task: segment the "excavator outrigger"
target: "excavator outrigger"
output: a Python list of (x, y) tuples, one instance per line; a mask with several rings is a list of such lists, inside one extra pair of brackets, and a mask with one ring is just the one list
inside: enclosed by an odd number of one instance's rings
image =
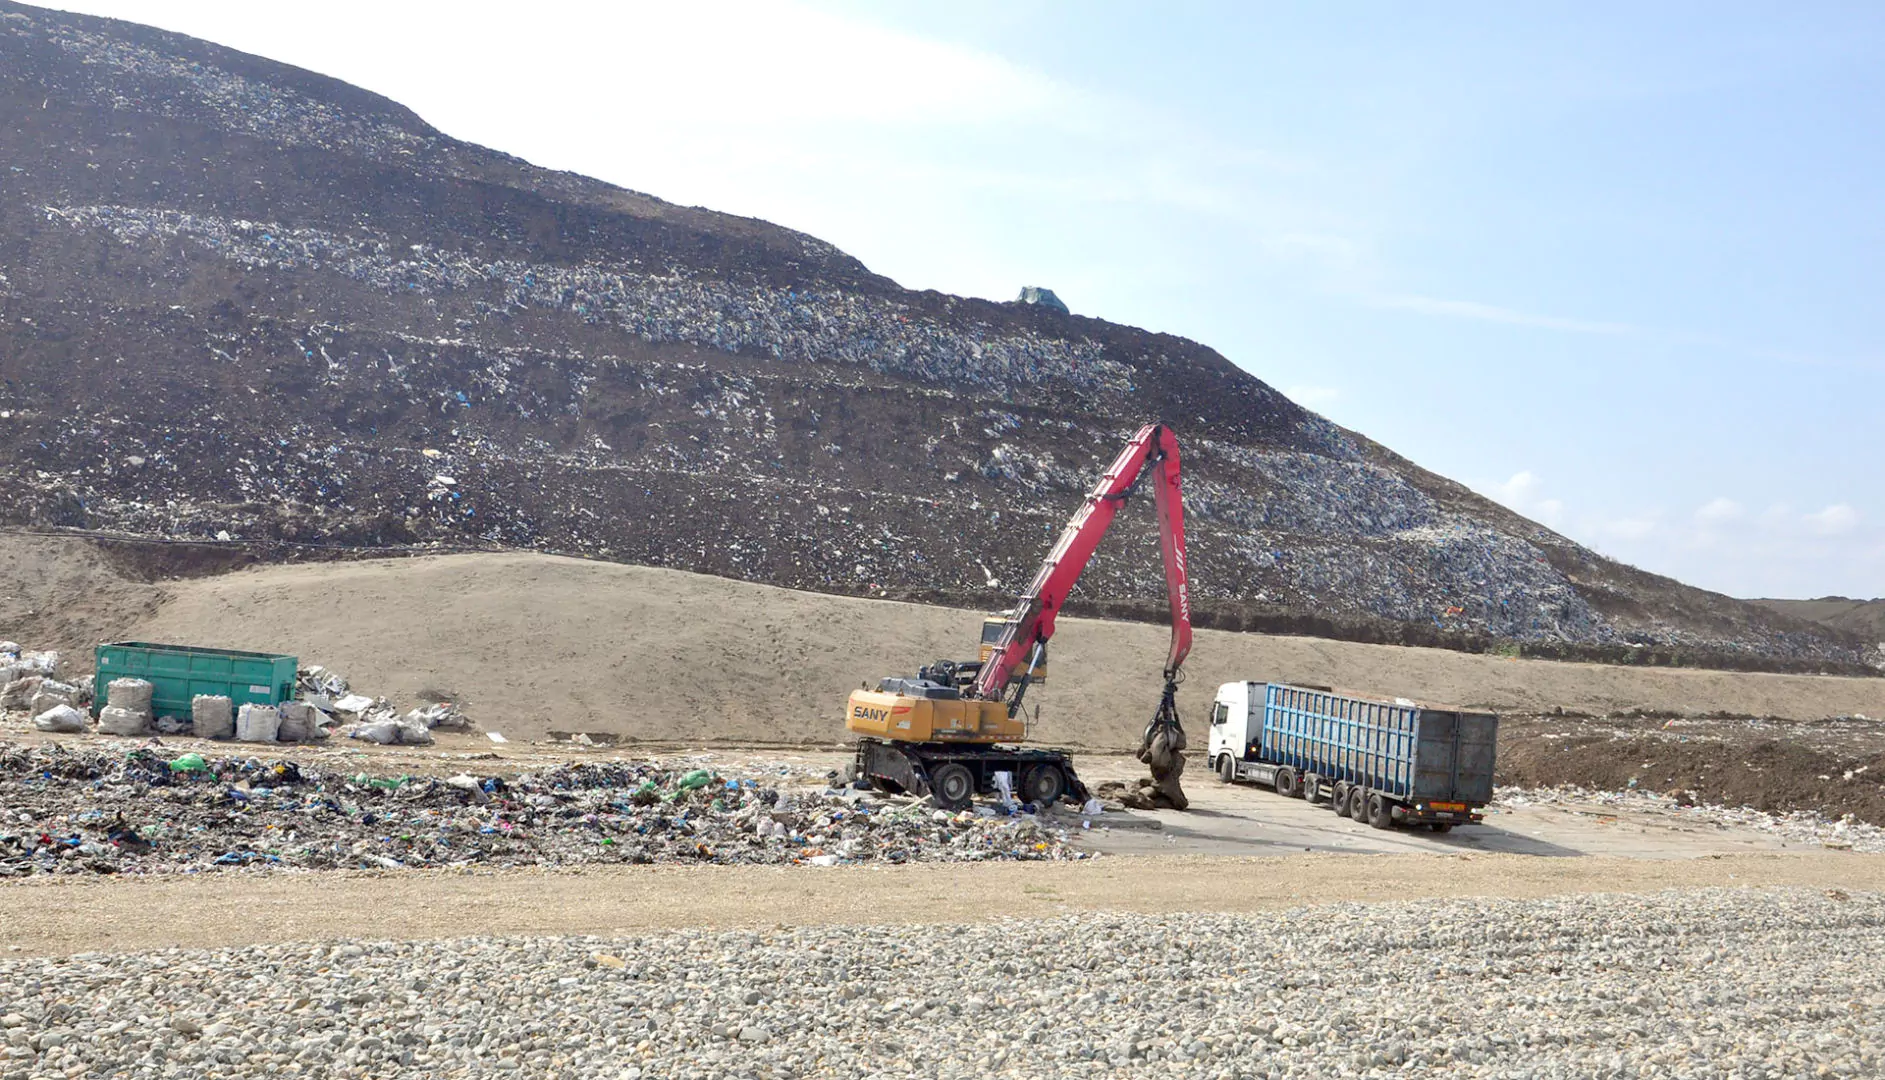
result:
[(1030, 684), (1044, 680), (1047, 642), (1054, 632), (1056, 617), (1120, 507), (1148, 478), (1152, 484), (1172, 625), (1162, 699), (1138, 749), (1163, 794), (1178, 809), (1187, 804), (1178, 782), (1185, 742), (1175, 703), (1176, 686), (1192, 641), (1178, 447), (1174, 432), (1162, 423), (1141, 427), (1087, 497), (1012, 610), (986, 620), (981, 660), (941, 660), (921, 669), (915, 678), (887, 677), (876, 688), (853, 691), (848, 702), (846, 728), (860, 735), (856, 772), (878, 789), (926, 795), (946, 810), (966, 807), (975, 794), (995, 791), (998, 772), (1011, 776), (1017, 797), (1046, 807), (1066, 795), (1083, 800), (1087, 795), (1065, 751), (1002, 745), (1026, 738), (1024, 699)]

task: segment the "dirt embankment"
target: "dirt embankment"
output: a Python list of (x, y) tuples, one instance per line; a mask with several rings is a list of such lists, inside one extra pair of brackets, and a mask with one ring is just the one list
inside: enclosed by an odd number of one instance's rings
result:
[(108, 552), (89, 542), (59, 537), (0, 532), (0, 639), (15, 640), (29, 647), (78, 651), (104, 640), (111, 640), (155, 613), (163, 598), (161, 590), (140, 575), (126, 573)]
[(1835, 818), (1848, 815), (1867, 823), (1885, 825), (1885, 722), (1855, 720), (1783, 724), (1726, 720), (1671, 721), (1621, 718), (1606, 721), (1511, 717), (1502, 724), (1498, 771), (1500, 783), (1533, 786), (1572, 784), (1599, 790), (1639, 789), (1687, 795), (1697, 802), (1754, 808), (1774, 814), (1806, 809)]
[[(552, 729), (611, 731), (634, 739), (817, 744), (845, 737), (838, 718), (848, 689), (938, 658), (972, 655), (980, 613), (799, 592), (680, 572), (525, 554), (505, 554), (260, 567), (215, 577), (166, 583), (155, 613), (128, 621), (120, 632), (146, 639), (286, 651), (347, 673), (361, 686), (404, 699), (429, 689), (450, 693), (487, 726), (532, 738)], [(1199, 631), (1180, 705), (1195, 730), (1201, 730), (1210, 697), (1221, 681), (1276, 679), (1351, 687), (1371, 694), (1538, 714), (1558, 708), (1595, 715), (1638, 709), (1667, 714), (1733, 714), (1807, 720), (1854, 712), (1885, 716), (1885, 680), (1606, 667), (1290, 637)], [(1111, 749), (1135, 746), (1155, 701), (1166, 631), (1140, 624), (1065, 618), (1053, 645), (1050, 680), (1030, 698), (1042, 708), (1034, 737), (1042, 742)]]
[[(526, 554), (476, 555), (256, 567), (225, 574), (150, 582), (149, 577), (214, 567), (154, 565), (77, 540), (0, 535), (0, 638), (78, 650), (100, 640), (130, 638), (288, 652), (346, 673), (362, 688), (408, 705), (426, 691), (461, 702), (479, 724), (518, 739), (542, 738), (551, 730), (607, 732), (649, 744), (834, 746), (846, 739), (840, 712), (849, 688), (942, 657), (968, 655), (978, 635), (978, 612), (805, 593), (679, 572)], [(1877, 721), (1824, 722), (1826, 717), (1861, 713), (1885, 719), (1885, 680), (1629, 668), (1506, 659), (1447, 651), (1206, 630), (1198, 634), (1180, 706), (1201, 751), (1208, 700), (1220, 681), (1277, 679), (1346, 687), (1374, 695), (1489, 707), (1507, 715), (1500, 767), (1504, 782), (1691, 791), (1703, 800), (1773, 810), (1808, 809), (1885, 824), (1885, 777)], [(1035, 740), (1093, 751), (1134, 747), (1155, 700), (1166, 632), (1149, 625), (1068, 618), (1054, 641), (1049, 682), (1030, 697), (1041, 709)], [(1719, 714), (1774, 718), (1756, 723), (1701, 719)]]

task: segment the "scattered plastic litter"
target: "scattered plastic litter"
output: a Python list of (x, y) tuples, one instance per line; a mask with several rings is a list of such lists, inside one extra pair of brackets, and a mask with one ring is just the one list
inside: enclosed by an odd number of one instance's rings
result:
[(0, 744), (0, 877), (46, 873), (181, 873), (232, 868), (295, 870), (472, 866), (548, 866), (599, 863), (732, 863), (832, 865), (856, 862), (1057, 860), (1089, 857), (1067, 843), (1077, 818), (948, 814), (915, 799), (889, 800), (825, 786), (823, 775), (785, 769), (734, 774), (695, 760), (574, 764), (514, 775), (380, 776), (249, 757), (188, 754), (167, 758), (151, 747), (123, 753)]
[(33, 723), (35, 728), (41, 731), (63, 733), (77, 733), (88, 729), (88, 719), (85, 713), (68, 705), (57, 705), (33, 717)]

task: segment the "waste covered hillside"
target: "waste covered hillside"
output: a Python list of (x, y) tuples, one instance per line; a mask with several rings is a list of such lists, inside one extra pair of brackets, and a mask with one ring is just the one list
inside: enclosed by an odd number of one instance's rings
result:
[[(680, 206), (449, 139), (399, 105), (328, 78), (148, 28), (0, 2), (0, 455), (0, 523), (272, 545), (516, 547), (573, 553), (819, 590), (989, 604), (1021, 586), (1085, 489), (1142, 421), (1170, 421), (1184, 443), (1194, 596), (1202, 622), (1397, 640), (1517, 640), (1541, 649), (1641, 650), (1770, 666), (1861, 667), (1872, 643), (1613, 564), (1303, 409), (1203, 345), (1025, 303), (995, 303), (903, 290), (822, 241), (765, 223)], [(1150, 513), (1130, 509), (1075, 597), (1116, 614), (1151, 614), (1163, 593)]]

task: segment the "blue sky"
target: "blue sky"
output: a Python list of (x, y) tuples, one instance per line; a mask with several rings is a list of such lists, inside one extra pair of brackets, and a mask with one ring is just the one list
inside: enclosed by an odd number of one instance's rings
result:
[(95, 0), (66, 7), (161, 25), (334, 75), (400, 100), (450, 134), (680, 202), (766, 218), (828, 239), (905, 285), (1009, 300), (1023, 283), (1051, 286), (1078, 312), (1200, 339), (1306, 405), (1610, 555), (1733, 595), (1885, 595), (1885, 137), (1885, 8), (1875, 4), (1440, 4), (806, 3), (258, 4), (225, 0)]

